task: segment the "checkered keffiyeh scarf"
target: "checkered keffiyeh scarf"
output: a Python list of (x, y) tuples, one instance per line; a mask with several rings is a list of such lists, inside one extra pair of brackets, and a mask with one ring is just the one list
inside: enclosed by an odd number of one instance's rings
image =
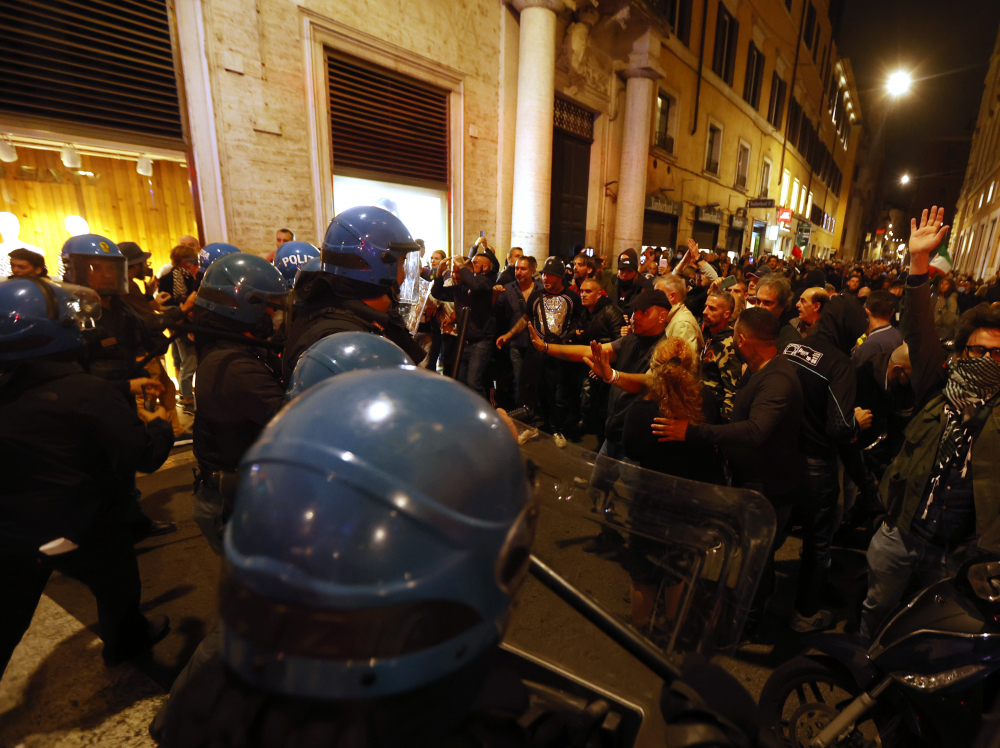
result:
[(939, 471), (944, 469), (962, 449), (966, 441), (970, 443), (975, 434), (965, 427), (981, 405), (997, 395), (1000, 390), (1000, 364), (987, 356), (976, 359), (968, 358), (956, 359), (950, 364), (944, 392), (949, 411), (939, 448), (935, 466)]
[(175, 266), (172, 271), (173, 281), (173, 288), (172, 293), (174, 300), (178, 303), (183, 303), (187, 297), (187, 279), (194, 276), (184, 268)]

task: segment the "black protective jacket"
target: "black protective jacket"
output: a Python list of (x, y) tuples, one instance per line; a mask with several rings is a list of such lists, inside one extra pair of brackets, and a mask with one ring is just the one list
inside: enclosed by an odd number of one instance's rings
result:
[(854, 302), (840, 297), (836, 297), (826, 304), (819, 319), (808, 336), (797, 342), (790, 343), (778, 351), (796, 365), (804, 396), (804, 417), (802, 423), (800, 448), (807, 457), (830, 459), (836, 457), (839, 447), (852, 441), (858, 431), (854, 415), (856, 392), (856, 373), (848, 354), (854, 343), (867, 327)]
[(283, 407), (285, 394), (278, 377), (261, 350), (241, 343), (217, 340), (200, 348), (195, 390), (198, 405), (194, 426), (194, 453), (202, 471), (235, 471), (244, 452), (251, 446), (268, 422)]
[(162, 334), (162, 319), (152, 315), (140, 315), (119, 296), (112, 296), (108, 307), (104, 308), (94, 328), (83, 332), (87, 366), (90, 373), (103, 379), (122, 382), (138, 377), (149, 375), (137, 365), (137, 358), (149, 353), (161, 355), (167, 351), (167, 340)]
[(338, 298), (329, 300), (322, 304), (308, 304), (296, 310), (287, 332), (287, 338), (282, 359), (281, 372), (282, 380), (287, 388), (299, 357), (316, 342), (329, 335), (346, 331), (368, 332), (385, 337), (400, 347), (416, 365), (427, 356), (422, 348), (414, 341), (397, 312), (379, 312), (358, 299)]
[(114, 384), (86, 373), (78, 363), (39, 359), (26, 361), (0, 378), (0, 471), (4, 478), (0, 483), (0, 553), (31, 553), (47, 542), (63, 537), (79, 544), (94, 522), (124, 521), (125, 509), (132, 498), (132, 486), (124, 476), (139, 470), (152, 473), (162, 465), (174, 443), (173, 427), (159, 418), (146, 425), (137, 417), (134, 398), (123, 394)]

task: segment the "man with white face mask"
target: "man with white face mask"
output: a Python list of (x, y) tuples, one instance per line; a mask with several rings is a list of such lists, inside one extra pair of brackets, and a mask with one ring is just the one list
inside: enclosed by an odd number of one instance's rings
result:
[(899, 602), (914, 571), (925, 585), (954, 574), (959, 564), (956, 550), (975, 541), (1000, 513), (1000, 468), (993, 456), (1000, 447), (1000, 426), (992, 413), (1000, 397), (1000, 313), (983, 304), (963, 314), (955, 343), (956, 356), (950, 361), (935, 333), (928, 280), (929, 256), (943, 239), (949, 227), (943, 226), (944, 210), (935, 207), (911, 221), (910, 270), (904, 292), (901, 331), (910, 353), (913, 389), (919, 409), (905, 431), (906, 444), (887, 469), (879, 491), (887, 513), (886, 521), (873, 538), (868, 552), (869, 588), (862, 615), (861, 634), (871, 638)]

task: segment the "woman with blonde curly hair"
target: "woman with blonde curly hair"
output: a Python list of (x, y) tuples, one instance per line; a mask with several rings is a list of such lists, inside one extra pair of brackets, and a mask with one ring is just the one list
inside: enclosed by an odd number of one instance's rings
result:
[[(722, 457), (714, 446), (684, 442), (660, 442), (652, 432), (653, 418), (660, 417), (684, 419), (691, 423), (720, 423), (719, 407), (710, 388), (705, 386), (700, 377), (698, 360), (685, 340), (671, 336), (661, 341), (651, 354), (645, 398), (635, 401), (626, 413), (624, 428), (625, 455), (643, 468), (690, 480), (719, 484), (726, 483)], [(650, 624), (657, 599), (661, 598), (661, 616), (667, 623), (676, 613), (685, 588), (682, 580), (676, 579), (674, 584), (661, 567), (650, 563), (646, 541), (638, 534), (629, 540), (632, 624), (641, 629)], [(629, 516), (636, 524), (641, 525), (645, 511), (655, 511), (657, 494), (639, 492)]]
[(699, 374), (699, 362), (692, 352), (690, 347), (682, 338), (666, 338), (657, 345), (650, 358), (646, 397), (633, 403), (626, 415), (624, 431), (624, 444), (626, 455), (644, 468), (691, 480), (720, 484), (725, 482), (722, 458), (716, 449), (692, 444), (683, 449), (676, 448), (684, 442), (660, 442), (651, 430), (654, 417), (668, 417), (687, 420), (691, 423), (720, 423), (719, 407), (711, 390), (704, 386)]

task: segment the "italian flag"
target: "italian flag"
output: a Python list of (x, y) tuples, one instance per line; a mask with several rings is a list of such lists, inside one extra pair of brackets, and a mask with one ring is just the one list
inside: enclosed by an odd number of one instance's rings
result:
[(949, 236), (945, 238), (939, 246), (936, 255), (929, 263), (929, 274), (932, 276), (938, 274), (948, 274), (952, 269), (953, 264), (948, 251)]

